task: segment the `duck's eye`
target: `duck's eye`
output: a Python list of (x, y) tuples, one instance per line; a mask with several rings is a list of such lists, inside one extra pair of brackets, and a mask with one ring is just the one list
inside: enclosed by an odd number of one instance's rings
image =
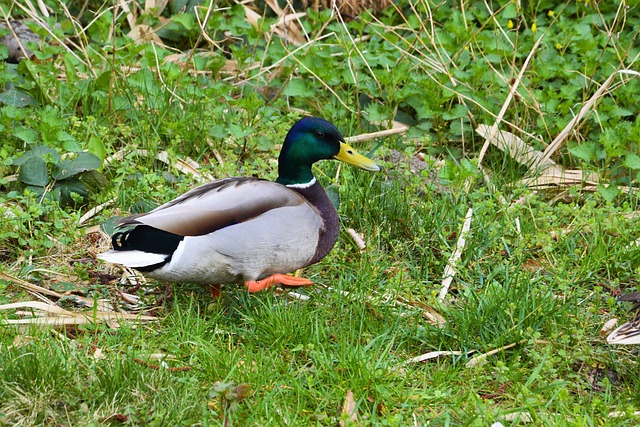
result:
[(320, 130), (316, 130), (314, 133), (314, 135), (318, 138), (323, 138), (325, 137), (325, 133), (324, 132)]

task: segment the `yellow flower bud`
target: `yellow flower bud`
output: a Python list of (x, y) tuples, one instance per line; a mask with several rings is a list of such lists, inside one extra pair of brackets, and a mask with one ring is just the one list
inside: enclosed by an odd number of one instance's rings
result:
[(536, 23), (533, 23), (531, 27), (531, 30), (534, 34), (537, 30), (537, 26)]
[(508, 25), (508, 29), (513, 29), (514, 25), (512, 20), (510, 18), (508, 21), (507, 27)]

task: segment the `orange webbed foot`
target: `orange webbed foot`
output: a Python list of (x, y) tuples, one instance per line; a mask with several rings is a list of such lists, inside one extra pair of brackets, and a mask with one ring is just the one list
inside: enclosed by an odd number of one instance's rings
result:
[(261, 280), (255, 281), (245, 281), (245, 285), (251, 293), (262, 291), (274, 285), (279, 284), (290, 286), (308, 286), (314, 284), (311, 280), (304, 278), (297, 277), (284, 274), (274, 274)]

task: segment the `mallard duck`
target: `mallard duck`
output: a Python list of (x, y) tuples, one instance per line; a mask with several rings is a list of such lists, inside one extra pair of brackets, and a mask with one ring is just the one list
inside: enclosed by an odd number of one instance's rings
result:
[(635, 292), (620, 296), (617, 301), (630, 301), (635, 303), (629, 311), (635, 312), (633, 319), (617, 328), (607, 336), (607, 342), (611, 344), (640, 344), (640, 292)]
[(287, 134), (278, 159), (278, 176), (275, 182), (257, 178), (243, 177), (224, 178), (202, 185), (147, 213), (134, 215), (119, 220), (119, 228), (128, 228), (112, 235), (113, 249), (97, 256), (103, 260), (135, 269), (152, 278), (170, 282), (188, 282), (213, 285), (244, 283), (250, 292), (258, 292), (276, 284), (300, 286), (313, 284), (310, 280), (286, 274), (318, 262), (327, 255), (337, 241), (339, 228), (338, 213), (323, 188), (316, 180), (311, 169), (313, 163), (326, 159), (336, 159), (369, 171), (379, 171), (380, 167), (375, 162), (360, 154), (345, 142), (339, 130), (328, 121), (318, 118), (304, 118), (295, 123)]

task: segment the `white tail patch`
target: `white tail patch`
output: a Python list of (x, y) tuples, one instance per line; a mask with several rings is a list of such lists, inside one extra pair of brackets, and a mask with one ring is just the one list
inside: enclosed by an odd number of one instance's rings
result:
[(167, 255), (150, 253), (137, 250), (118, 251), (114, 250), (111, 250), (97, 255), (98, 258), (111, 263), (123, 265), (130, 268), (136, 268), (145, 267), (161, 263), (166, 261)]
[(609, 334), (606, 340), (610, 344), (640, 344), (640, 325), (637, 324), (637, 322), (630, 322), (623, 325)]

